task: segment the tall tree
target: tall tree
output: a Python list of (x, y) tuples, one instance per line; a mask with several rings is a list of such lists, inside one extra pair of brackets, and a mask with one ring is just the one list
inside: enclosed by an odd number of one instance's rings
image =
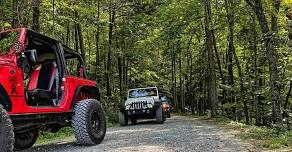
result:
[(96, 62), (95, 68), (96, 66), (95, 71), (95, 79), (97, 79), (98, 67), (99, 69), (100, 63), (100, 50), (99, 46), (100, 47), (99, 43), (101, 42), (99, 42), (100, 36), (100, 0), (97, 0), (97, 24), (95, 37), (96, 53), (95, 63)]
[(182, 108), (180, 108), (183, 113), (184, 111), (184, 100), (183, 95), (184, 97), (183, 85), (184, 87), (183, 83), (183, 79), (182, 68), (182, 51), (180, 51), (179, 58), (179, 77), (180, 91), (180, 107)]
[(216, 114), (216, 105), (218, 102), (217, 90), (216, 81), (216, 76), (214, 58), (214, 53), (213, 46), (212, 31), (210, 25), (212, 21), (211, 14), (211, 5), (210, 0), (205, 0), (205, 25), (206, 43), (206, 50), (208, 54), (208, 99), (211, 112), (212, 116), (215, 116)]
[(264, 44), (266, 49), (268, 62), (269, 64), (270, 82), (270, 86), (271, 96), (273, 104), (273, 117), (275, 122), (277, 123), (281, 123), (282, 119), (281, 110), (280, 95), (279, 78), (279, 73), (277, 68), (278, 66), (278, 53), (276, 49), (277, 43), (274, 34), (276, 34), (278, 29), (278, 23), (277, 23), (280, 4), (280, 0), (273, 0), (273, 8), (271, 24), (271, 30), (269, 27), (267, 19), (264, 10), (262, 2), (262, 0), (245, 0), (250, 6), (254, 11), (258, 19), (264, 38)]
[(33, 12), (32, 15), (33, 13), (33, 18), (32, 29), (37, 32), (40, 32), (40, 22), (39, 24), (40, 16), (40, 6), (41, 0), (32, 0), (32, 8)]
[(78, 36), (78, 38), (80, 50), (81, 55), (84, 61), (86, 61), (85, 52), (84, 48), (84, 44), (82, 32), (82, 28), (80, 24), (79, 23), (77, 24), (76, 25)]
[(12, 26), (13, 28), (17, 28), (20, 27), (19, 15), (18, 6), (19, 5), (18, 0), (12, 0), (12, 5), (13, 13)]
[(108, 32), (109, 41), (108, 39), (109, 44), (108, 48), (107, 63), (107, 69), (106, 84), (107, 96), (111, 96), (112, 94), (111, 84), (112, 74), (112, 57), (113, 39), (113, 31), (115, 20), (115, 11), (116, 3), (112, 1), (115, 1), (113, 0), (109, 0), (109, 33)]
[[(292, 41), (292, 12), (291, 14), (292, 10), (291, 5), (290, 7), (286, 7), (285, 10), (285, 14), (288, 21), (288, 36), (290, 43), (289, 42), (289, 47), (291, 47)], [(292, 80), (290, 80), (290, 82), (288, 83), (290, 83), (288, 91), (286, 95), (284, 106), (284, 110), (286, 111), (288, 107), (289, 101), (290, 95), (291, 97), (292, 87)]]

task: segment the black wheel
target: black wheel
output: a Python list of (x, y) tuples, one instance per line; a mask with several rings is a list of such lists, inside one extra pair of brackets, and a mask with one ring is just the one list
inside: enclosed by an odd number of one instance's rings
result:
[(22, 150), (27, 149), (33, 146), (33, 145), (36, 141), (38, 136), (38, 130), (34, 130), (32, 131), (21, 133), (16, 133), (15, 136), (15, 141), (14, 146), (15, 150)]
[(165, 120), (164, 113), (161, 107), (159, 107), (156, 111), (156, 119), (157, 123), (162, 124), (163, 124)]
[(134, 125), (138, 124), (137, 123), (137, 118), (135, 117), (133, 117), (129, 120), (131, 120), (131, 124)]
[(11, 119), (10, 120), (9, 116), (6, 111), (3, 107), (4, 106), (0, 105), (0, 151), (7, 152), (11, 152), (13, 151), (14, 137), (13, 127)]
[(129, 125), (128, 124), (128, 118), (123, 112), (119, 111), (119, 122), (121, 127)]
[(101, 143), (103, 141), (106, 131), (106, 122), (105, 113), (99, 101), (98, 101), (94, 99), (86, 99), (81, 101), (74, 107), (75, 114), (72, 119), (72, 125), (74, 129), (75, 136), (78, 142), (83, 145), (93, 145)]

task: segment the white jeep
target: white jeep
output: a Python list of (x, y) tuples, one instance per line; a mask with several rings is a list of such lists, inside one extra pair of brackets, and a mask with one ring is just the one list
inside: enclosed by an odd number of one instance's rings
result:
[(130, 89), (128, 92), (126, 101), (121, 104), (120, 107), (119, 114), (119, 118), (120, 126), (124, 126), (128, 125), (128, 120), (130, 120), (132, 125), (137, 123), (137, 119), (151, 119), (155, 118), (157, 122), (158, 123), (163, 124), (166, 119), (165, 114), (162, 108), (162, 102), (159, 95), (158, 88), (156, 87), (149, 87), (145, 88), (140, 88)]

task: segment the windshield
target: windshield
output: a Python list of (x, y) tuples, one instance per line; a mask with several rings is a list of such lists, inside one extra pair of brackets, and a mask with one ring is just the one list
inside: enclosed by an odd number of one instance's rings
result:
[(16, 42), (18, 41), (19, 33), (18, 31), (8, 31), (10, 32), (6, 32), (0, 33), (0, 54), (2, 54), (10, 51), (11, 46)]
[(157, 96), (157, 89), (155, 88), (146, 88), (144, 89), (138, 89), (130, 90), (129, 93), (129, 98), (135, 98), (142, 97), (153, 96)]

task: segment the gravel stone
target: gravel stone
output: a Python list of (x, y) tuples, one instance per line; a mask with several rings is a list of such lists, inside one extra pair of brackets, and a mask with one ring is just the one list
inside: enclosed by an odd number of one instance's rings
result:
[(63, 140), (54, 142), (44, 145), (37, 145), (23, 152), (39, 152), (37, 151), (46, 152), (105, 152), (146, 152), (234, 152), (238, 151), (242, 152), (257, 151), (251, 144), (244, 142), (237, 138), (229, 131), (199, 120), (199, 119), (180, 116), (174, 116), (168, 120), (163, 124), (156, 124), (155, 120), (151, 121), (141, 121), (136, 125), (132, 126), (108, 128), (104, 141), (100, 144), (95, 146), (79, 146), (73, 136)]

